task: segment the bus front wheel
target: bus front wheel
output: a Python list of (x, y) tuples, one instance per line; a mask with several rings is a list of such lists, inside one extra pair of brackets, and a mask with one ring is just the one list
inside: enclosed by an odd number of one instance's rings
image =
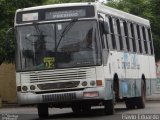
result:
[(129, 109), (135, 109), (135, 102), (134, 98), (126, 98), (125, 100), (126, 108)]
[(49, 113), (48, 112), (48, 105), (46, 104), (38, 104), (37, 106), (38, 112), (38, 114), (40, 118), (44, 118), (48, 117)]
[(83, 105), (79, 104), (81, 105), (74, 105), (71, 107), (73, 112), (75, 113), (84, 112), (89, 112), (91, 110), (91, 106), (89, 105)]
[(104, 111), (106, 115), (113, 115), (114, 113), (114, 101), (112, 100), (106, 100), (104, 103)]

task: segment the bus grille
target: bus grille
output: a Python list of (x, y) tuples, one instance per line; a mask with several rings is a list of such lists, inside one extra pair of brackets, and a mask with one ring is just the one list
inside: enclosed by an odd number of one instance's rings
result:
[(67, 88), (74, 88), (78, 86), (80, 82), (81, 81), (72, 81), (70, 82), (65, 82), (51, 83), (39, 84), (37, 85), (40, 90), (45, 90), (54, 89)]
[(65, 93), (63, 94), (58, 94), (44, 95), (42, 96), (43, 102), (48, 102), (46, 103), (51, 102), (55, 102), (68, 101), (76, 99), (76, 94), (74, 93)]
[(21, 78), (25, 83), (27, 82), (31, 83), (44, 82), (61, 81), (76, 81), (85, 80), (83, 79), (88, 80), (92, 80), (96, 79), (96, 73), (95, 68), (74, 68), (70, 69), (65, 69), (53, 70), (39, 71), (25, 72), (21, 73)]

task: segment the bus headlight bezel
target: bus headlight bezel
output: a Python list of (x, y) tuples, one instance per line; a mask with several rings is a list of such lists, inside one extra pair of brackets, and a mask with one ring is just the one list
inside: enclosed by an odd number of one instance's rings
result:
[(26, 86), (22, 86), (22, 90), (24, 91), (28, 91), (28, 87)]

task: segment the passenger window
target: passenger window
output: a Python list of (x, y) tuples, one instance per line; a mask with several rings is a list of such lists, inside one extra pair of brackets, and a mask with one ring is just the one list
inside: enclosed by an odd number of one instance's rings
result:
[(149, 44), (150, 44), (151, 54), (152, 56), (154, 54), (153, 45), (153, 43), (151, 35), (151, 29), (149, 27), (148, 32)]
[(123, 23), (124, 28), (124, 32), (126, 43), (127, 50), (130, 51), (130, 45), (129, 40), (128, 29), (127, 22), (125, 20)]
[(144, 48), (146, 55), (148, 52), (148, 45), (147, 44), (146, 33), (144, 25), (142, 28), (143, 40), (144, 44)]
[(136, 46), (136, 42), (135, 38), (134, 27), (132, 23), (130, 25), (131, 32), (131, 36), (133, 48), (133, 52), (136, 52), (136, 48), (137, 50)]
[(140, 29), (138, 24), (137, 26), (137, 34), (139, 46), (139, 50), (141, 54), (142, 52), (142, 47), (140, 34)]
[(123, 43), (121, 31), (120, 20), (118, 19), (116, 20), (117, 28), (117, 33), (119, 40), (120, 51), (121, 50), (123, 50)]
[(109, 21), (110, 29), (111, 41), (113, 50), (114, 49), (116, 49), (116, 44), (114, 32), (113, 20), (112, 17), (109, 17)]

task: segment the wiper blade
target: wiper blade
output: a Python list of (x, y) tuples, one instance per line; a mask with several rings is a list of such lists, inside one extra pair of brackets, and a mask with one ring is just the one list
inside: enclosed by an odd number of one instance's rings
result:
[(38, 40), (44, 39), (42, 38), (46, 36), (47, 35), (44, 35), (42, 31), (40, 29), (37, 22), (33, 22), (33, 25), (36, 31), (36, 34), (31, 34), (33, 33), (27, 34), (25, 38), (29, 40), (29, 41), (33, 41), (29, 39), (29, 37), (34, 36), (38, 37), (37, 41)]
[(58, 48), (62, 40), (62, 39), (65, 35), (72, 27), (78, 19), (72, 19), (72, 21), (70, 21), (70, 23), (66, 26), (61, 34), (60, 38), (56, 47), (56, 52)]
[(35, 28), (37, 33), (38, 39), (39, 40), (44, 36), (42, 31), (40, 29), (37, 22), (34, 22), (33, 24)]

